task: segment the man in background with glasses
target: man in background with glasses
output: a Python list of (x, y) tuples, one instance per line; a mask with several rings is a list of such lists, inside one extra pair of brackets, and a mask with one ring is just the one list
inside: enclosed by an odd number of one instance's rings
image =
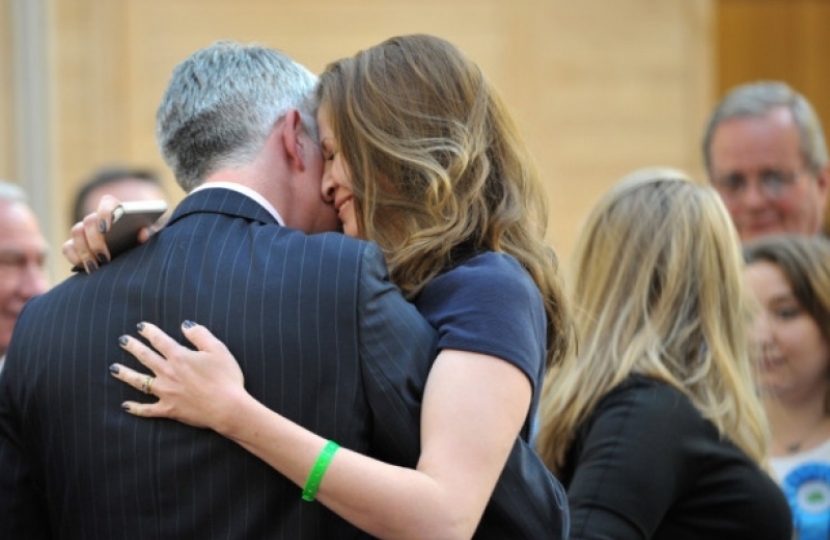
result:
[(703, 144), (704, 157), (709, 177), (728, 209), (742, 241), (746, 242), (762, 236), (783, 233), (816, 234), (821, 231), (830, 180), (827, 148), (819, 119), (807, 100), (783, 82), (757, 82), (733, 88), (717, 106), (708, 123)]

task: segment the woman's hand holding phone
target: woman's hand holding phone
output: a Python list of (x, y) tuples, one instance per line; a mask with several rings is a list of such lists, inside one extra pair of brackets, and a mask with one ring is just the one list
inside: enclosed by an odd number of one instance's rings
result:
[(101, 200), (95, 213), (87, 215), (82, 222), (76, 223), (71, 230), (71, 237), (62, 245), (62, 252), (76, 270), (82, 270), (91, 273), (120, 253), (148, 240), (151, 235), (158, 229), (155, 225), (168, 208), (166, 202), (161, 200), (143, 201), (121, 201), (107, 194)]

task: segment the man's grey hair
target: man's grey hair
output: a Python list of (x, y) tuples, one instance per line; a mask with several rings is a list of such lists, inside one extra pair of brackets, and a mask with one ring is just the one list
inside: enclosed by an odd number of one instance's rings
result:
[(0, 201), (28, 204), (28, 199), (24, 190), (17, 185), (12, 183), (0, 180)]
[(313, 141), (317, 140), (316, 114), (312, 100), (317, 78), (308, 70), (280, 51), (258, 45), (249, 45), (223, 40), (196, 52), (176, 67), (157, 113), (156, 136), (165, 162), (171, 167), (180, 186), (187, 192), (198, 186), (206, 177), (220, 168), (244, 165), (253, 160), (276, 123), (291, 109), (298, 109), (304, 127)]
[(797, 92), (785, 83), (777, 81), (760, 81), (739, 86), (731, 90), (718, 105), (709, 120), (703, 140), (703, 153), (707, 170), (711, 172), (711, 145), (715, 129), (723, 122), (734, 118), (749, 117), (762, 117), (774, 108), (783, 107), (790, 111), (799, 132), (801, 152), (808, 168), (816, 176), (828, 164), (828, 152), (820, 120), (811, 105), (804, 96)]

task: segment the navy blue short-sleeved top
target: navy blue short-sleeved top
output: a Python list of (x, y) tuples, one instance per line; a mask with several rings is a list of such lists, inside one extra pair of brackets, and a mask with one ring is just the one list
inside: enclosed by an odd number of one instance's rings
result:
[(438, 349), (454, 349), (484, 354), (500, 358), (514, 365), (525, 373), (532, 385), (532, 398), (528, 418), (521, 434), (526, 440), (530, 435), (530, 420), (535, 417), (539, 399), (538, 390), (545, 371), (546, 345), (546, 315), (541, 294), (528, 272), (510, 255), (488, 251), (470, 258), (430, 281), (423, 289), (415, 302), (419, 311), (438, 332)]

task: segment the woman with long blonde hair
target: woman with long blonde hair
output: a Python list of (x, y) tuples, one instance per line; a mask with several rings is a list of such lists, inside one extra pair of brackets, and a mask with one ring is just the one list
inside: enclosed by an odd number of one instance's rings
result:
[(572, 519), (571, 538), (648, 538), (661, 539), (724, 538), (787, 539), (790, 534), (788, 509), (778, 489), (763, 469), (767, 459), (767, 426), (753, 386), (746, 339), (747, 312), (744, 301), (739, 243), (723, 204), (712, 188), (696, 185), (681, 172), (668, 169), (645, 169), (624, 178), (603, 197), (590, 214), (578, 240), (573, 257), (572, 293), (578, 352), (548, 372), (543, 395), (542, 418), (537, 447), (544, 460), (567, 487)]

